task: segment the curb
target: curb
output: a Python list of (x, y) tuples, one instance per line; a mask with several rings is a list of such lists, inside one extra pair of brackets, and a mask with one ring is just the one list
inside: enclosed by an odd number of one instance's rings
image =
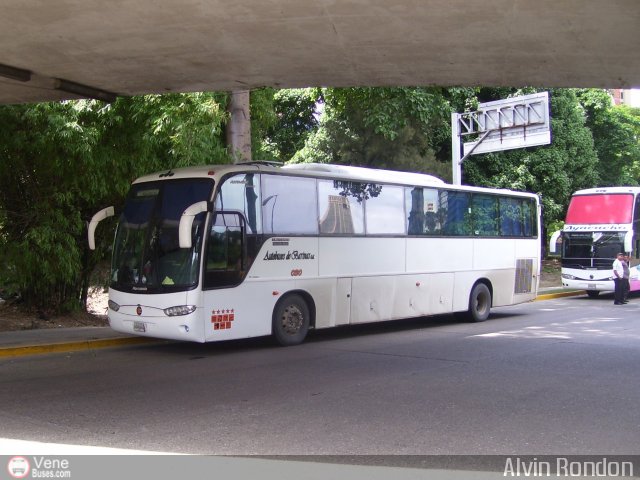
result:
[(0, 347), (0, 358), (7, 357), (13, 357), (54, 353), (60, 353), (89, 350), (112, 347), (153, 343), (156, 343), (162, 340), (144, 337), (124, 337), (119, 338), (88, 340), (46, 344), (29, 345), (9, 347)]
[[(149, 344), (162, 342), (162, 339), (158, 339), (146, 337), (133, 337), (128, 337), (86, 340), (45, 344), (41, 344), (18, 346), (0, 347), (0, 358), (4, 358), (55, 353), (66, 353), (123, 346)], [(586, 294), (585, 290), (578, 290), (574, 291), (566, 291), (538, 295), (534, 301), (540, 301), (552, 299)]]
[(582, 295), (586, 295), (586, 290), (574, 290), (572, 291), (563, 291), (555, 293), (551, 293), (538, 295), (534, 301), (540, 301), (559, 298)]

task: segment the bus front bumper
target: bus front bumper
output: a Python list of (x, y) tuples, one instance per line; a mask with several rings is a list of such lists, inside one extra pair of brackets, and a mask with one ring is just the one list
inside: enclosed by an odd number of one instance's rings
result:
[(562, 285), (564, 288), (571, 289), (585, 290), (596, 291), (614, 291), (614, 284), (613, 280), (596, 280), (574, 279), (566, 278), (562, 277)]
[(110, 309), (108, 315), (109, 324), (112, 329), (119, 332), (134, 335), (183, 341), (200, 342), (204, 342), (204, 336), (202, 326), (201, 313), (200, 309), (190, 315), (172, 317), (146, 316), (142, 316), (123, 315)]

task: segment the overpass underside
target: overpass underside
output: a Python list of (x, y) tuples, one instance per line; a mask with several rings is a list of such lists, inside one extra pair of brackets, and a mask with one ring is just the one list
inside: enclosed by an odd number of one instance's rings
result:
[(115, 2), (100, 0), (3, 0), (0, 22), (0, 82), (0, 103), (19, 103), (82, 97), (84, 86), (107, 95), (217, 90), (234, 90), (260, 87), (461, 85), (591, 87), (630, 88), (640, 86), (640, 3), (636, 0), (395, 0), (208, 0), (126, 0)]

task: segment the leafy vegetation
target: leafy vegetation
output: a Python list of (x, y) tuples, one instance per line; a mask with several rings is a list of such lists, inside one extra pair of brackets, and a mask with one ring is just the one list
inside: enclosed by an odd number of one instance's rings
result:
[(441, 88), (350, 88), (346, 89), (323, 89), (324, 114), (317, 129), (310, 133), (304, 146), (293, 155), (292, 162), (313, 162), (345, 164), (431, 173), (446, 178), (450, 178), (450, 166), (435, 157), (444, 144), (449, 144), (451, 109)]
[(86, 302), (89, 275), (99, 260), (109, 255), (109, 235), (98, 235), (97, 253), (89, 253), (86, 240), (86, 223), (93, 213), (107, 205), (121, 206), (131, 181), (144, 173), (194, 164), (227, 162), (226, 151), (221, 130), (225, 116), (224, 106), (220, 106), (219, 96), (207, 94), (121, 98), (111, 105), (87, 101), (8, 106), (0, 107), (0, 245), (1, 287), (44, 312), (56, 312), (77, 308)]

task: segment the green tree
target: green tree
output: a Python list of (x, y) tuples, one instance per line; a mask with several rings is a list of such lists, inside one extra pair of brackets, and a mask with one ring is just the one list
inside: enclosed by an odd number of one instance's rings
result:
[(450, 107), (440, 88), (348, 88), (344, 89), (324, 89), (325, 109), (319, 127), (308, 137), (304, 147), (293, 156), (293, 162), (326, 162), (382, 168), (428, 172), (447, 178), (451, 176), (448, 164), (438, 161), (436, 155), (449, 133), (447, 126), (450, 121)]
[(278, 160), (269, 145), (268, 138), (278, 120), (275, 107), (277, 92), (272, 88), (261, 88), (251, 91), (250, 99), (251, 133), (252, 141), (252, 158), (257, 161), (264, 160)]
[(586, 113), (586, 125), (591, 131), (594, 138), (594, 143), (598, 158), (598, 173), (600, 178), (599, 185), (604, 186), (627, 185), (637, 185), (640, 180), (640, 145), (639, 141), (640, 121), (638, 114), (638, 109), (632, 109), (626, 105), (614, 106), (609, 95), (606, 91), (598, 89), (584, 89), (578, 91), (578, 98)]
[(7, 277), (5, 281), (16, 289), (24, 300), (41, 308), (57, 309), (66, 303), (68, 293), (74, 289), (81, 266), (81, 248), (75, 240), (82, 230), (83, 224), (79, 210), (71, 207), (77, 197), (86, 198), (84, 188), (79, 179), (81, 173), (95, 167), (87, 161), (99, 141), (100, 133), (94, 126), (82, 123), (85, 112), (79, 104), (66, 103), (10, 106), (0, 108), (0, 143), (1, 147), (0, 178), (0, 208), (4, 220), (2, 243), (0, 253)]
[(98, 235), (99, 247), (93, 255), (87, 250), (86, 221), (98, 210), (110, 204), (120, 206), (131, 181), (143, 173), (189, 165), (207, 163), (225, 163), (229, 161), (224, 145), (222, 125), (225, 119), (222, 97), (210, 93), (120, 98), (110, 105), (92, 101), (81, 101), (0, 107), (0, 263), (4, 273), (0, 281), (16, 291), (25, 302), (43, 311), (60, 311), (76, 308), (85, 301), (89, 274), (98, 260), (107, 253), (110, 235)]
[(319, 108), (323, 107), (324, 101), (321, 88), (306, 88), (302, 89), (283, 89), (275, 92), (273, 98), (273, 107), (274, 121), (267, 130), (264, 141), (264, 150), (269, 153), (264, 156), (282, 161), (288, 161), (303, 147), (308, 137), (318, 126)]

